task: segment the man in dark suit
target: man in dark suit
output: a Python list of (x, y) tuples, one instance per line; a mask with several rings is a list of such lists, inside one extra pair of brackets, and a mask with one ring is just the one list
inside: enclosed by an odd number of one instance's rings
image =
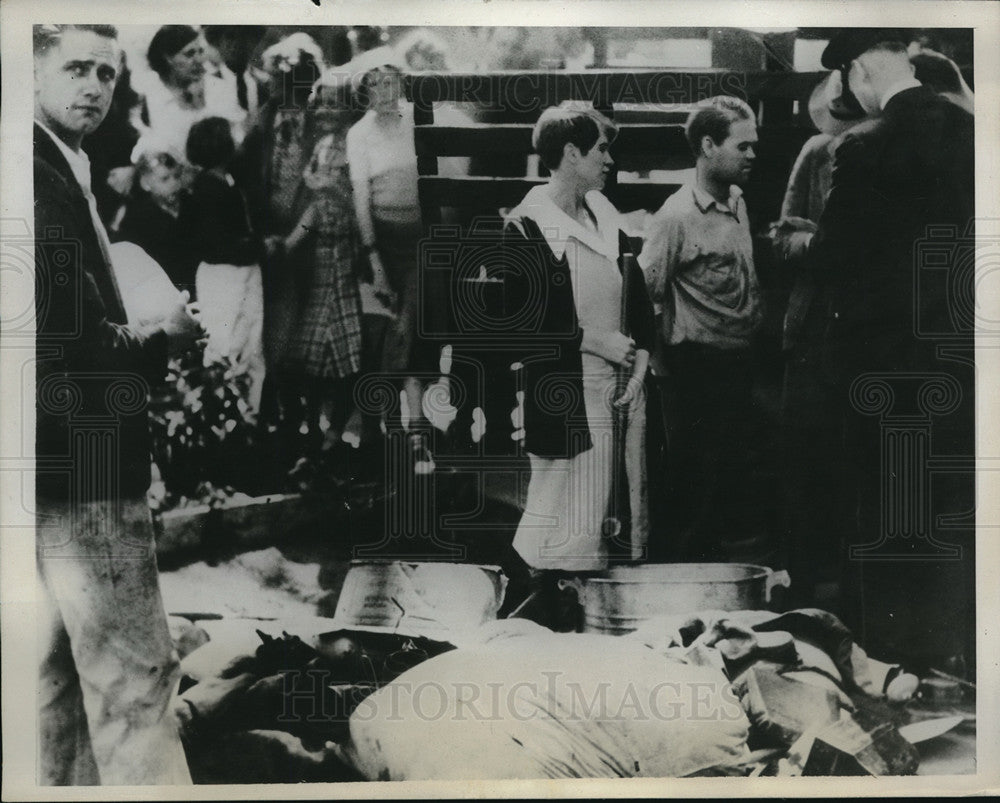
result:
[(44, 784), (141, 784), (191, 783), (170, 703), (179, 674), (159, 590), (151, 521), (145, 498), (150, 479), (149, 436), (146, 407), (149, 385), (164, 379), (168, 356), (194, 346), (202, 331), (181, 296), (163, 320), (128, 325), (111, 262), (107, 236), (98, 216), (81, 139), (99, 126), (110, 106), (121, 56), (112, 26), (37, 25), (34, 30), (35, 107), (34, 158), (36, 256), (36, 554), (40, 584), (39, 783)]
[[(842, 454), (828, 456), (844, 466), (839, 489), (845, 512), (843, 614), (861, 642), (884, 656), (925, 666), (972, 654), (974, 582), (971, 526), (952, 520), (951, 529), (942, 527), (943, 517), (967, 514), (974, 508), (973, 475), (960, 464), (974, 456), (973, 276), (964, 266), (974, 213), (974, 128), (972, 115), (920, 84), (913, 75), (904, 32), (882, 29), (852, 29), (833, 37), (823, 55), (823, 66), (841, 71), (859, 103), (874, 119), (850, 130), (837, 150), (830, 194), (816, 234), (788, 233), (784, 248), (794, 255), (807, 252), (824, 294), (815, 311), (826, 319), (811, 331), (821, 332), (822, 378), (841, 408)], [(929, 458), (950, 466), (950, 473), (930, 477)]]

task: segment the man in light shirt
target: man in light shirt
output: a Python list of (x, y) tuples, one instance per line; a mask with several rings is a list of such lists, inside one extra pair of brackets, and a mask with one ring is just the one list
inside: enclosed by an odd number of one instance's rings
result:
[(39, 584), (39, 783), (43, 785), (92, 785), (183, 784), (191, 781), (170, 703), (180, 673), (160, 595), (150, 512), (144, 497), (150, 481), (150, 446), (146, 402), (149, 386), (164, 379), (168, 357), (194, 345), (202, 333), (182, 293), (164, 319), (129, 325), (111, 262), (109, 242), (91, 193), (89, 160), (80, 148), (83, 137), (97, 129), (109, 109), (120, 60), (116, 29), (105, 25), (36, 25), (34, 31), (35, 106), (34, 153), (36, 308), (36, 549)]
[(752, 109), (736, 97), (718, 96), (703, 103), (689, 116), (685, 132), (696, 158), (696, 178), (669, 197), (649, 223), (646, 242), (639, 258), (659, 321), (659, 341), (652, 365), (660, 391), (668, 446), (668, 540), (675, 558), (687, 559), (719, 558), (721, 541), (732, 536), (743, 515), (739, 502), (746, 494), (748, 479), (742, 455), (746, 447), (744, 433), (751, 411), (751, 349), (762, 318), (760, 289), (753, 262), (751, 231), (741, 188), (749, 179), (757, 143), (756, 122)]

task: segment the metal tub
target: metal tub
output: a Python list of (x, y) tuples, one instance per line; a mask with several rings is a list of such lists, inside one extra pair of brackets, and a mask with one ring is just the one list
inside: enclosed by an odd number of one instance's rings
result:
[(719, 563), (691, 563), (687, 564), (651, 564), (612, 568), (605, 576), (563, 581), (560, 586), (576, 588), (584, 614), (584, 632), (621, 634), (634, 631), (645, 621), (656, 616), (710, 610), (734, 611), (766, 609), (770, 602), (772, 589), (777, 585), (789, 587), (789, 573), (751, 564)]

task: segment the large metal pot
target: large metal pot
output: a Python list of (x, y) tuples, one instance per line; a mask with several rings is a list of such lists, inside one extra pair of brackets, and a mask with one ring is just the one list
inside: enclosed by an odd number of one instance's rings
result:
[(766, 567), (748, 564), (720, 563), (692, 563), (688, 564), (652, 564), (611, 568), (606, 576), (564, 581), (560, 584), (562, 588), (575, 587), (584, 612), (584, 631), (617, 634), (632, 632), (643, 622), (658, 615), (684, 613), (706, 610), (764, 610), (771, 601), (771, 591), (775, 585), (790, 586), (790, 577), (786, 571), (775, 572)]

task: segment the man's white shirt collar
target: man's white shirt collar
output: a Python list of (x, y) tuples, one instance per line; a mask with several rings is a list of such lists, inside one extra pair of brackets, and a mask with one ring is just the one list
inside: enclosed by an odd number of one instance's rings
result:
[(738, 217), (738, 211), (743, 191), (738, 185), (731, 185), (729, 197), (724, 205), (695, 182), (691, 186), (695, 202), (703, 213), (713, 206), (719, 211)]

